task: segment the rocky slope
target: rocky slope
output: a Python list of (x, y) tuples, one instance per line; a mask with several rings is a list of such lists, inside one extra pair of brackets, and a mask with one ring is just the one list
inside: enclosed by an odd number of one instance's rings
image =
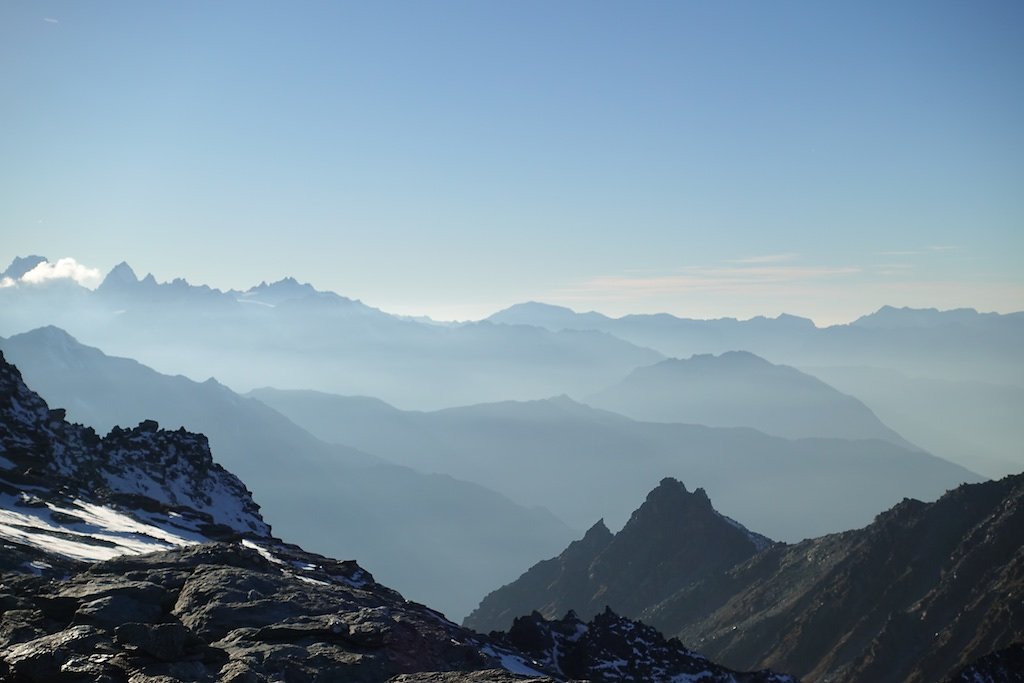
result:
[[(10, 525), (11, 504), (38, 510), (45, 508), (49, 517), (56, 513), (55, 501), (74, 506), (77, 512), (60, 514), (82, 515), (86, 505), (112, 504), (134, 511), (135, 516), (161, 515), (170, 525), (209, 538), (243, 535), (268, 536), (270, 531), (245, 485), (236, 477), (214, 462), (205, 436), (185, 432), (161, 430), (155, 421), (146, 421), (129, 430), (115, 428), (103, 439), (90, 428), (66, 422), (63, 409), (51, 410), (41, 398), (26, 387), (17, 369), (0, 356), (0, 500), (8, 511), (0, 520)], [(45, 499), (49, 506), (32, 502)]]
[[(867, 682), (942, 680), (977, 658), (1024, 641), (1024, 474), (997, 481), (961, 486), (931, 504), (907, 499), (863, 529), (811, 539), (795, 545), (772, 544), (728, 567), (711, 569), (680, 586), (678, 573), (658, 591), (638, 583), (647, 605), (626, 601), (622, 612), (688, 642), (724, 665), (742, 669), (770, 668), (787, 671), (808, 681)], [(589, 580), (605, 548), (614, 541), (597, 528), (557, 558), (537, 565), (514, 583), (488, 596), (467, 623), (480, 625), (508, 618), (511, 598), (524, 610), (537, 609), (551, 617), (551, 606), (590, 609), (606, 595), (614, 607), (617, 595), (628, 594), (637, 576), (659, 576), (664, 541), (651, 534), (647, 548), (632, 555), (638, 563), (626, 569), (633, 577), (609, 586)], [(721, 544), (706, 538), (693, 552), (715, 556)], [(574, 593), (567, 589), (569, 577), (583, 577), (588, 589)], [(668, 529), (685, 523), (667, 517), (660, 522)]]
[(684, 587), (709, 575), (715, 575), (754, 555), (772, 541), (751, 532), (714, 510), (705, 492), (701, 488), (691, 493), (677, 479), (665, 478), (651, 493), (618, 534), (613, 535), (601, 521), (594, 525), (581, 540), (574, 542), (558, 557), (537, 564), (516, 581), (488, 595), (465, 621), (466, 626), (482, 631), (504, 629), (525, 609), (538, 611), (546, 617), (553, 618), (570, 610), (587, 618), (600, 613), (608, 606), (627, 615), (638, 615), (649, 605), (656, 604)]
[[(167, 432), (150, 422), (100, 438), (90, 429), (67, 423), (61, 410), (52, 410), (23, 384), (19, 372), (0, 355), (0, 650), (0, 679), (17, 682), (88, 681), (147, 683), (182, 681), (355, 681), (449, 681), (453, 683), (567, 680), (568, 665), (558, 659), (540, 658), (515, 645), (516, 636), (483, 636), (450, 622), (439, 613), (380, 584), (353, 561), (332, 560), (274, 539), (242, 482), (213, 462), (204, 437), (183, 431)], [(633, 681), (632, 672), (647, 671), (649, 681), (678, 681), (692, 675), (708, 681), (793, 681), (771, 673), (737, 674), (711, 663), (674, 642), (666, 643), (624, 622), (610, 630), (598, 623), (581, 630), (605, 634), (577, 655), (572, 674), (600, 681)], [(535, 622), (539, 630), (531, 645), (545, 652), (558, 649), (557, 627)]]
[(447, 681), (453, 683), (569, 680), (674, 682), (692, 680), (726, 683), (795, 683), (795, 679), (767, 672), (740, 674), (715, 664), (639, 624), (607, 614), (588, 625), (571, 619), (550, 623), (536, 617), (518, 624), (512, 633), (483, 636), (453, 624), (426, 606), (405, 601), (399, 594), (379, 584), (354, 562), (338, 562), (272, 541), (207, 544), (143, 555), (120, 557), (99, 563), (61, 580), (22, 574), (3, 573), (0, 606), (0, 678), (13, 681), (129, 681), (133, 683), (286, 681), (298, 683), (319, 681), (376, 682)]
[(616, 615), (612, 610), (606, 609), (588, 622), (583, 621), (572, 611), (560, 620), (548, 620), (536, 612), (516, 619), (507, 633), (492, 634), (500, 643), (525, 654), (546, 669), (573, 680), (587, 679), (594, 682), (627, 680), (638, 681), (655, 681), (669, 679), (676, 681), (706, 681), (710, 683), (745, 683), (749, 681), (792, 681), (792, 677), (764, 671), (749, 673), (735, 672), (711, 662), (684, 647), (677, 639), (666, 639), (656, 630), (639, 622)]

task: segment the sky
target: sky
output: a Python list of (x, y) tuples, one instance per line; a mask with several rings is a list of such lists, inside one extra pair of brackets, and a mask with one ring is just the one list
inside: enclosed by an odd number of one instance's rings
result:
[(73, 258), (86, 273), (105, 272), (124, 259), (141, 274), (239, 290), (289, 275), (392, 312), (455, 319), (480, 318), (518, 301), (537, 300), (615, 315), (663, 311), (696, 318), (797, 313), (823, 324), (847, 321), (886, 305), (1009, 311), (1024, 310), (1024, 5), (1009, 2), (571, 2), (58, 2), (0, 2), (0, 261), (27, 254)]

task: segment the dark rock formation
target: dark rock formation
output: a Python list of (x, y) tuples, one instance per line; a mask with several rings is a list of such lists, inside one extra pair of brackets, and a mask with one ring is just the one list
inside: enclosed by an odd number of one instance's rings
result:
[(1024, 643), (1017, 643), (1009, 647), (987, 654), (967, 665), (946, 681), (946, 683), (1024, 683)]
[(658, 631), (639, 622), (620, 617), (607, 608), (586, 624), (572, 611), (559, 621), (548, 621), (537, 612), (516, 619), (507, 634), (495, 634), (501, 643), (526, 654), (546, 668), (571, 679), (586, 679), (594, 682), (619, 681), (699, 680), (713, 683), (794, 682), (792, 677), (766, 671), (746, 673), (733, 671), (713, 663), (686, 648), (675, 638), (666, 640)]
[[(690, 530), (685, 561), (666, 551), (676, 534), (630, 533), (632, 540), (614, 563), (609, 552), (630, 527), (612, 539), (596, 528), (556, 559), (535, 566), (520, 579), (486, 597), (467, 624), (505, 620), (519, 602), (522, 610), (539, 609), (549, 617), (552, 607), (589, 610), (605, 595), (615, 608), (689, 644), (716, 661), (740, 670), (767, 668), (791, 673), (809, 681), (893, 683), (942, 680), (980, 656), (1024, 642), (1024, 474), (1002, 480), (961, 486), (931, 504), (909, 499), (883, 514), (865, 528), (788, 545), (772, 544), (728, 566), (726, 548), (742, 549), (733, 531), (716, 539), (717, 529), (705, 514), (705, 526)], [(682, 505), (651, 506), (655, 491), (629, 524), (666, 530), (681, 517)], [(978, 666), (1012, 668), (1017, 656), (1012, 648)], [(698, 494), (690, 494), (689, 514), (705, 505)], [(573, 584), (584, 583), (587, 590), (568, 590)]]
[(378, 584), (354, 562), (337, 562), (280, 544), (201, 544), (154, 554), (120, 557), (88, 567), (61, 582), (20, 574), (4, 574), (0, 603), (7, 607), (0, 618), (0, 677), (15, 681), (56, 680), (163, 680), (192, 680), (383, 681), (402, 672), (478, 669), (498, 666), (496, 656), (485, 655), (471, 633), (448, 622), (431, 609), (405, 601), (399, 594)]
[(180, 517), (186, 511), (196, 522), (190, 527), (210, 537), (247, 534), (266, 536), (271, 532), (246, 486), (213, 460), (206, 437), (181, 430), (173, 431), (161, 430), (156, 422), (148, 420), (129, 430), (116, 427), (102, 439), (90, 428), (66, 422), (64, 409), (51, 410), (43, 400), (25, 385), (18, 370), (0, 355), (0, 493), (59, 496), (68, 502), (77, 499), (98, 503), (110, 503), (128, 510), (173, 511)]
[(514, 617), (526, 610), (537, 610), (549, 619), (571, 610), (586, 618), (600, 613), (607, 606), (626, 615), (634, 615), (670, 596), (676, 591), (710, 574), (720, 573), (751, 556), (772, 541), (752, 533), (715, 511), (702, 488), (690, 494), (683, 484), (667, 477), (655, 488), (621, 531), (613, 536), (600, 521), (582, 539), (573, 543), (560, 556), (537, 564), (519, 579), (487, 596), (464, 623), (480, 631), (506, 629)]
[(931, 504), (908, 500), (883, 514), (865, 529), (810, 540), (793, 546), (772, 548), (727, 573), (688, 587), (643, 613), (643, 618), (667, 633), (677, 634), (712, 657), (736, 667), (767, 666), (793, 672), (809, 680), (854, 681), (937, 681), (979, 656), (1024, 640), (1024, 474), (1001, 480), (959, 487)]

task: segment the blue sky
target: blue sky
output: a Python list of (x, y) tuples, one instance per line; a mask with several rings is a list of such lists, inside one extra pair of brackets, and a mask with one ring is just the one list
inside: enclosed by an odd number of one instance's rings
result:
[(0, 137), (0, 223), (6, 255), (69, 256), (104, 271), (124, 259), (140, 271), (229, 289), (290, 275), (391, 311), (468, 319), (529, 298), (615, 314), (660, 311), (695, 317), (796, 313), (826, 323), (848, 320), (884, 304), (1024, 310), (1024, 4), (1017, 2), (522, 2), (250, 2), (7, 2), (0, 5), (0, 86), (5, 94)]

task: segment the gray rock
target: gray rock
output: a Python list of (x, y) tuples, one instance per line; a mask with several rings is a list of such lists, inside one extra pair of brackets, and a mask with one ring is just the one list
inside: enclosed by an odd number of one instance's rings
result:
[(129, 622), (153, 622), (159, 619), (162, 613), (161, 607), (158, 603), (150, 602), (144, 602), (125, 594), (115, 594), (102, 597), (83, 603), (75, 613), (74, 622), (81, 624), (92, 624), (106, 626), (115, 626)]

